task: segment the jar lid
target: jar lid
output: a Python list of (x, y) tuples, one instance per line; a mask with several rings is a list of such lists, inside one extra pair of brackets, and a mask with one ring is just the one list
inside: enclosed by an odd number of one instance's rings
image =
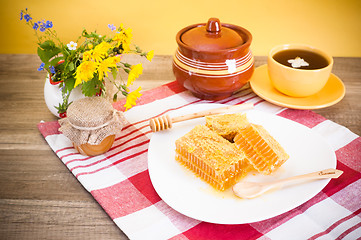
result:
[(69, 107), (67, 111), (67, 115), (68, 121), (70, 121), (74, 126), (78, 126), (80, 128), (92, 128), (100, 126), (107, 122), (113, 118), (113, 109), (112, 104), (105, 99), (100, 97), (92, 97), (80, 99), (72, 103)]
[(245, 42), (241, 35), (231, 28), (225, 26), (221, 24), (219, 18), (210, 18), (206, 24), (199, 24), (185, 32), (181, 35), (181, 40), (184, 44), (193, 48), (200, 51), (214, 51), (234, 48), (240, 46)]
[(67, 117), (58, 121), (60, 125), (59, 131), (60, 131), (74, 143), (78, 145), (88, 143), (92, 145), (99, 145), (103, 139), (110, 135), (118, 134), (126, 123), (126, 120), (122, 112), (115, 110), (110, 102), (101, 97), (87, 97), (75, 101), (70, 105), (67, 111)]

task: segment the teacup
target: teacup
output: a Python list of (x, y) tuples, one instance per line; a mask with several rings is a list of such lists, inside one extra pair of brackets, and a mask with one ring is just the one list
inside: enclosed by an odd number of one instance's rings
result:
[(271, 49), (268, 56), (268, 71), (271, 82), (276, 89), (285, 94), (294, 97), (306, 97), (317, 93), (325, 86), (330, 76), (333, 65), (333, 58), (323, 51), (311, 46), (303, 44), (285, 44), (283, 45), (279, 45)]

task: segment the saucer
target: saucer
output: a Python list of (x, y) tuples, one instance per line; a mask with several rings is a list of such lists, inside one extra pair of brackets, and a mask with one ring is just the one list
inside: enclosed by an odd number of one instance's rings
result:
[(296, 109), (318, 109), (328, 107), (333, 105), (339, 102), (344, 97), (345, 93), (345, 87), (342, 81), (335, 75), (331, 73), (330, 77), (324, 88), (317, 93), (313, 95), (306, 97), (293, 97), (283, 94), (273, 87), (268, 74), (267, 63), (255, 69), (255, 71), (250, 81), (250, 85), (253, 91), (260, 97), (267, 101), (280, 106), (285, 107)]

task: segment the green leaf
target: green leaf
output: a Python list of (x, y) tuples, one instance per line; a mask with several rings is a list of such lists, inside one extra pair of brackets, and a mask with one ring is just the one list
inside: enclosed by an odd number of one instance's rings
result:
[(73, 62), (70, 62), (67, 67), (69, 71), (74, 71), (75, 70), (75, 66)]
[(113, 102), (116, 102), (117, 100), (117, 93), (115, 93), (113, 97)]
[(52, 40), (47, 40), (39, 44), (39, 47), (45, 50), (50, 49), (52, 49), (57, 46), (55, 44)]
[(128, 91), (128, 89), (126, 85), (121, 85), (121, 89), (124, 89), (122, 90)]
[(58, 105), (59, 106), (54, 106), (58, 111), (59, 115), (61, 113), (63, 113), (67, 111), (67, 109), (72, 102), (69, 103), (68, 100), (70, 93), (71, 92), (65, 92), (65, 93), (63, 92), (62, 96), (63, 102)]
[(88, 33), (86, 29), (84, 29), (82, 33), (82, 36), (88, 38), (90, 38), (90, 34)]
[(129, 70), (132, 66), (132, 65), (127, 63), (123, 63), (124, 67), (129, 68)]
[(82, 85), (82, 93), (86, 96), (91, 97), (89, 96), (93, 96), (100, 91), (101, 82), (96, 78), (94, 78), (86, 82), (83, 82)]
[(64, 57), (56, 57), (50, 61), (50, 65), (55, 67), (56, 66), (57, 66), (59, 61), (64, 59), (62, 58)]
[(50, 63), (49, 62), (52, 58), (60, 53), (61, 53), (61, 48), (57, 47), (53, 41), (49, 40), (48, 40), (41, 43), (40, 43), (37, 51), (38, 55), (43, 63), (45, 63), (45, 68), (49, 67)]
[(116, 79), (117, 75), (118, 72), (116, 68), (112, 68), (111, 70), (114, 81)]
[(73, 90), (74, 89), (75, 79), (73, 76), (69, 76), (71, 77), (67, 77), (65, 81), (65, 88), (64, 90), (69, 92)]
[(62, 51), (62, 53), (64, 57), (64, 59), (67, 59), (68, 58), (70, 54), (67, 50), (67, 47), (63, 47), (61, 53)]
[(37, 49), (37, 53), (40, 59), (43, 63), (47, 63), (50, 58), (47, 57), (47, 55), (46, 51), (42, 50), (40, 47)]
[[(90, 35), (87, 31), (87, 30), (84, 29), (82, 33), (82, 36), (86, 38), (90, 38), (99, 39), (99, 34), (95, 33), (97, 32), (91, 32)], [(101, 37), (103, 38), (106, 36)]]

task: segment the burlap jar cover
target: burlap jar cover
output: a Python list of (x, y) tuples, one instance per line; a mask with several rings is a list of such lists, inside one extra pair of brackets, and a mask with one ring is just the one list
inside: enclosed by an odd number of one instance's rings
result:
[(110, 102), (101, 97), (88, 97), (73, 102), (69, 107), (67, 111), (67, 117), (58, 121), (61, 126), (59, 130), (75, 144), (79, 145), (84, 144), (98, 145), (107, 137), (119, 133), (122, 129), (126, 122), (123, 112), (115, 110)]

